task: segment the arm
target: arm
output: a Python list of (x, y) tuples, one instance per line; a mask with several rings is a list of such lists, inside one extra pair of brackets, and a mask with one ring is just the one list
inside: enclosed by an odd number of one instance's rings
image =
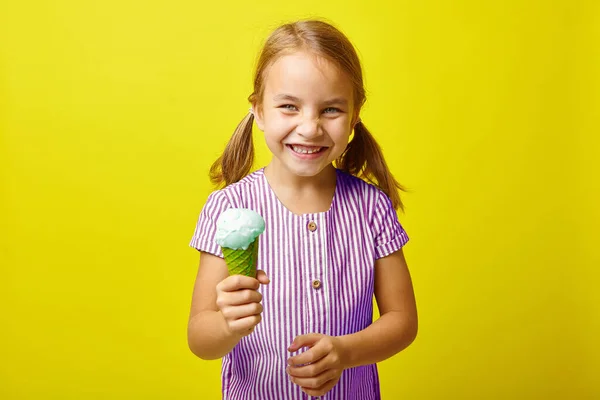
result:
[(200, 259), (199, 268), (194, 287), (188, 325), (188, 346), (193, 353), (203, 359), (219, 359), (232, 350), (242, 337), (228, 330), (225, 320), (216, 303), (217, 297), (215, 289), (218, 283), (227, 278), (228, 272), (224, 259), (202, 251)]
[(388, 256), (377, 260), (375, 266), (375, 280), (374, 284), (375, 296), (381, 317), (368, 327), (356, 333), (339, 337), (343, 356), (342, 363), (344, 368), (348, 368), (380, 362), (398, 353), (410, 345), (415, 339), (418, 328), (418, 320), (415, 299), (410, 275), (402, 249)]
[(257, 278), (238, 275), (229, 276), (228, 270), (224, 260), (208, 253), (202, 252), (193, 295), (188, 326), (188, 344), (191, 351), (199, 357), (207, 360), (221, 358), (232, 350), (242, 338), (252, 332), (261, 319), (262, 306), (260, 302), (263, 296), (257, 291), (260, 283), (265, 284), (269, 283), (268, 279), (263, 271), (258, 271)]
[(411, 279), (401, 246), (408, 242), (408, 237), (398, 220), (396, 212), (390, 199), (384, 192), (378, 191), (379, 197), (370, 222), (375, 246), (376, 259), (375, 264), (374, 291), (380, 313), (380, 318), (362, 331), (342, 336), (334, 337), (313, 333), (296, 337), (288, 350), (293, 352), (303, 347), (309, 347), (309, 350), (288, 359), (288, 373), (292, 381), (301, 387), (304, 392), (313, 396), (320, 396), (329, 391), (339, 380), (344, 369), (376, 363), (392, 356), (407, 347), (416, 338), (417, 328), (417, 312)]
[(338, 381), (344, 369), (380, 362), (396, 354), (413, 342), (417, 332), (417, 313), (411, 279), (402, 249), (394, 253), (377, 260), (375, 266), (375, 295), (380, 312), (380, 318), (368, 327), (356, 333), (337, 337), (333, 337), (315, 333), (298, 336), (288, 350), (295, 351), (303, 347), (311, 347), (308, 351), (288, 359), (288, 372), (293, 382), (300, 386), (305, 393), (314, 396), (320, 396), (328, 392)]
[(267, 284), (268, 280), (263, 271), (258, 271), (257, 279), (239, 275), (229, 276), (228, 268), (223, 258), (219, 257), (220, 249), (215, 239), (216, 233), (216, 222), (220, 214), (230, 207), (227, 197), (223, 191), (214, 191), (209, 197), (200, 214), (192, 240), (190, 245), (201, 252), (199, 267), (193, 292), (187, 332), (189, 349), (197, 356), (204, 359), (215, 359), (223, 357), (235, 347), (242, 337), (251, 333), (255, 325), (260, 322), (262, 309), (260, 302), (262, 296), (257, 290), (260, 283)]

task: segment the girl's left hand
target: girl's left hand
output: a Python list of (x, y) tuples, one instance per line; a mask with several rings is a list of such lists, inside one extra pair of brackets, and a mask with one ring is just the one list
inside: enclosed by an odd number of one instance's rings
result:
[(303, 347), (309, 347), (310, 349), (300, 354), (288, 359), (288, 366), (286, 370), (289, 375), (292, 382), (300, 386), (305, 393), (311, 396), (321, 396), (330, 391), (339, 380), (342, 372), (345, 368), (345, 364), (346, 354), (339, 338), (316, 333), (304, 335), (296, 337), (288, 349), (288, 351), (293, 352)]

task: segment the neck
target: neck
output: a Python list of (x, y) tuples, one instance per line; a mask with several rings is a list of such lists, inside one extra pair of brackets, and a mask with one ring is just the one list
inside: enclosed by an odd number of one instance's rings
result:
[(314, 176), (299, 176), (293, 173), (273, 159), (265, 168), (264, 172), (270, 182), (280, 187), (284, 187), (289, 190), (296, 190), (300, 191), (314, 189), (321, 189), (335, 187), (336, 181), (336, 172), (334, 166), (331, 164), (325, 168), (318, 174)]
[(306, 177), (294, 174), (274, 159), (265, 167), (264, 171), (265, 177), (280, 203), (293, 213), (300, 215), (308, 213), (324, 212), (330, 209), (334, 197), (336, 185), (336, 173), (335, 168), (331, 164), (315, 176)]

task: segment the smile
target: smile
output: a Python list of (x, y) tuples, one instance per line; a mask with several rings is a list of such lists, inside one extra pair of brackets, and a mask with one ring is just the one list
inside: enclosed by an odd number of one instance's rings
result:
[(296, 153), (301, 154), (313, 154), (318, 153), (327, 148), (325, 147), (310, 146), (294, 145), (286, 145)]

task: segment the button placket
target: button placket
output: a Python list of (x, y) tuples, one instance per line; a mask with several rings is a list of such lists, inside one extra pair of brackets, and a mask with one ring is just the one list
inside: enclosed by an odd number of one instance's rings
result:
[[(318, 264), (313, 266), (313, 271), (317, 272), (313, 279), (311, 285), (314, 290), (320, 289), (324, 285), (319, 278), (320, 274), (320, 266), (318, 262), (316, 263)], [(310, 240), (313, 241), (320, 239), (315, 233), (318, 227), (317, 223), (315, 219), (311, 219), (306, 225), (307, 230), (308, 228)]]
[(325, 231), (321, 230), (325, 228), (323, 215), (314, 214), (312, 215), (307, 215), (304, 221), (304, 235), (306, 239), (306, 243), (309, 248), (310, 258), (309, 264), (306, 265), (310, 275), (305, 277), (306, 281), (303, 285), (307, 294), (310, 310), (307, 317), (309, 323), (308, 330), (312, 332), (324, 332), (327, 330), (326, 325), (326, 315), (328, 308), (328, 290), (326, 284), (324, 273), (323, 247), (327, 242), (323, 243)]

